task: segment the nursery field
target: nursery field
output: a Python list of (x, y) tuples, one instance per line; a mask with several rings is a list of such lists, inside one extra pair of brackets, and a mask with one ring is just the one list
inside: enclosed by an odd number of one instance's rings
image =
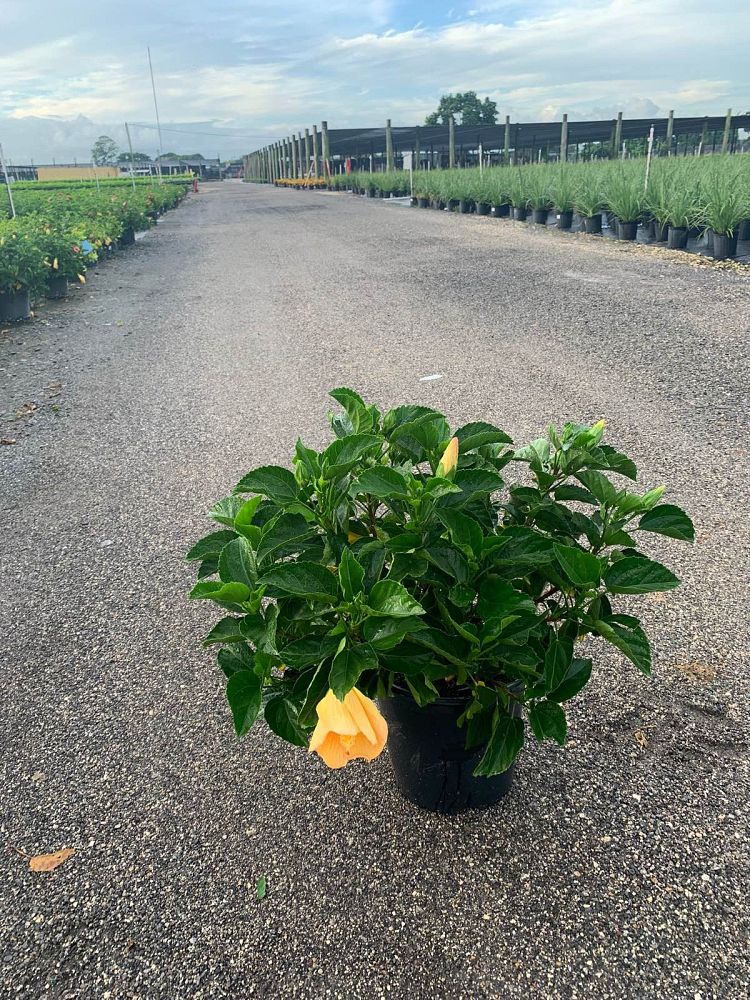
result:
[(149, 181), (105, 180), (98, 183), (74, 182), (23, 182), (13, 185), (12, 208), (5, 191), (1, 195), (7, 206), (7, 219), (0, 215), (0, 323), (27, 319), (35, 302), (66, 297), (69, 283), (84, 283), (87, 270), (134, 241), (136, 233), (146, 230), (166, 211), (177, 206), (187, 191), (188, 183), (185, 178), (177, 178), (161, 185)]
[[(696, 267), (615, 240), (554, 238), (539, 226), (520, 226), (327, 191), (311, 192), (228, 182), (202, 188), (122, 254), (101, 257), (64, 303), (39, 298), (33, 319), (17, 325), (0, 323), (0, 530), (3, 542), (0, 810), (3, 827), (0, 994), (30, 1000), (43, 996), (213, 1000), (220, 997), (553, 1000), (738, 1000), (747, 994), (750, 762), (747, 502), (750, 279), (743, 268)], [(644, 544), (683, 580), (677, 592), (641, 594), (637, 605), (652, 644), (653, 676), (646, 677), (612, 646), (596, 640), (596, 666), (589, 685), (568, 703), (568, 745), (526, 741), (509, 796), (487, 811), (446, 816), (420, 811), (398, 794), (386, 749), (378, 759), (330, 771), (315, 754), (282, 743), (261, 723), (238, 742), (213, 654), (200, 644), (217, 615), (187, 598), (196, 577), (184, 553), (212, 527), (208, 509), (254, 466), (287, 464), (299, 436), (314, 450), (330, 442), (328, 390), (346, 384), (383, 410), (408, 401), (445, 412), (452, 426), (486, 420), (525, 442), (566, 421), (606, 422), (607, 441), (633, 458), (644, 490), (667, 482), (666, 502), (685, 508), (696, 526), (695, 545), (653, 535)], [(89, 191), (75, 209), (91, 244), (105, 203), (118, 208), (108, 237), (122, 236), (121, 189), (112, 203)], [(65, 849), (73, 851), (53, 872), (30, 871), (29, 858)]]

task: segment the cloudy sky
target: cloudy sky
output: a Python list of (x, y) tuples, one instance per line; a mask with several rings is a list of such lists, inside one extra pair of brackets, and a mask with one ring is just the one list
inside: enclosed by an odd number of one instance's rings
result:
[(671, 108), (683, 116), (750, 111), (750, 75), (747, 71), (750, 10), (747, 0), (527, 0), (354, 0), (247, 2), (223, 0), (133, 0), (87, 4), (48, 0), (2, 0), (2, 46), (0, 53), (0, 141), (13, 163), (87, 160), (93, 139), (104, 131), (125, 144), (123, 122), (142, 123), (133, 129), (136, 147), (152, 154), (157, 147), (148, 70), (146, 47), (151, 46), (166, 148), (179, 152), (238, 155), (325, 118), (332, 128), (381, 124), (386, 117), (407, 126), (421, 121), (444, 92), (473, 89), (496, 100), (500, 113), (519, 121), (553, 120), (567, 111), (571, 118), (610, 118), (619, 110), (637, 117), (662, 116)]

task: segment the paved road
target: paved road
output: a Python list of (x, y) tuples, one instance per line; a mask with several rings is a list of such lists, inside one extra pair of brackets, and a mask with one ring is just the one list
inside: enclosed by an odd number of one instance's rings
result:
[[(747, 350), (750, 280), (491, 219), (457, 217), (338, 196), (225, 184), (206, 188), (122, 257), (99, 269), (71, 303), (50, 306), (29, 326), (0, 335), (1, 436), (17, 442), (1, 448), (3, 581), (0, 596), (2, 659), (0, 811), (3, 843), (33, 854), (71, 846), (78, 852), (53, 875), (32, 874), (15, 850), (3, 854), (0, 887), (0, 995), (18, 998), (408, 998), (412, 1000), (663, 998), (735, 1000), (748, 995), (748, 719)], [(649, 485), (664, 481), (697, 522), (696, 547), (655, 544), (686, 580), (681, 590), (643, 605), (655, 648), (655, 677), (649, 681), (605, 649), (591, 685), (574, 705), (568, 748), (528, 748), (512, 795), (492, 812), (447, 819), (420, 813), (397, 796), (386, 757), (335, 774), (259, 729), (239, 745), (232, 736), (217, 671), (197, 642), (212, 613), (184, 599), (192, 578), (182, 553), (207, 527), (203, 512), (254, 464), (285, 461), (300, 431), (316, 446), (326, 441), (326, 389), (345, 383), (386, 406), (410, 399), (444, 408), (452, 420), (492, 419), (523, 440), (553, 421), (607, 417), (612, 440), (634, 455)], [(256, 878), (268, 879), (268, 897), (255, 899)], [(39, 407), (28, 417), (14, 414), (32, 401)]]

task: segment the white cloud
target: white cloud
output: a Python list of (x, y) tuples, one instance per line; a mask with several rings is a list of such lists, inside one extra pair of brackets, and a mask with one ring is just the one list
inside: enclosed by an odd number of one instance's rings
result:
[[(500, 113), (524, 120), (612, 116), (618, 109), (632, 115), (723, 113), (730, 104), (738, 111), (750, 109), (750, 87), (745, 70), (750, 7), (728, 0), (714, 0), (708, 12), (704, 0), (566, 0), (480, 0), (415, 26), (407, 12), (413, 8), (393, 0), (335, 0), (311, 9), (308, 0), (288, 0), (264, 7), (218, 0), (207, 18), (205, 4), (183, 0), (178, 11), (146, 0), (132, 0), (113, 17), (108, 4), (89, 7), (81, 21), (71, 20), (64, 4), (47, 0), (4, 0), (4, 55), (0, 56), (0, 133), (15, 159), (86, 156), (90, 131), (105, 131), (106, 123), (154, 120), (145, 49), (151, 43), (164, 122), (220, 122), (234, 129), (239, 138), (222, 148), (237, 154), (260, 143), (260, 135), (275, 138), (326, 117), (332, 127), (379, 124), (389, 117), (397, 124), (413, 124), (434, 108), (442, 92), (472, 89), (497, 101)], [(198, 137), (184, 139), (184, 147), (197, 148), (205, 141)]]

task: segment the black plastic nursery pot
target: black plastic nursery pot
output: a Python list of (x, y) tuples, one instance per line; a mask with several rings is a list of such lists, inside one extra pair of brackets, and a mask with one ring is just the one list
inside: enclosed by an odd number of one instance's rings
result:
[(430, 207), (430, 200), (425, 197), (418, 197), (418, 207), (425, 209)]
[(379, 699), (379, 706), (389, 726), (387, 745), (398, 788), (406, 799), (421, 808), (435, 813), (452, 814), (475, 808), (485, 808), (495, 804), (511, 790), (513, 768), (501, 774), (490, 777), (474, 777), (473, 772), (484, 753), (484, 745), (471, 750), (465, 749), (465, 728), (457, 727), (457, 721), (468, 705), (467, 698), (443, 697), (420, 709), (409, 693), (395, 690), (393, 698)]
[(584, 231), (589, 234), (601, 234), (602, 230), (602, 217), (600, 212), (591, 216), (587, 216), (583, 217)]
[(557, 228), (563, 230), (568, 230), (572, 228), (573, 215), (573, 211), (564, 211), (557, 214)]
[(677, 227), (669, 226), (668, 233), (668, 249), (685, 249), (688, 237), (688, 230), (684, 227)]
[(647, 219), (642, 222), (642, 232), (644, 237), (648, 239), (653, 239), (655, 230), (655, 224), (653, 219)]
[(458, 210), (459, 204), (460, 204), (458, 199), (449, 199), (447, 208), (448, 207), (449, 211), (454, 211)]
[(66, 276), (56, 275), (47, 279), (46, 294), (47, 299), (59, 300), (67, 297), (68, 282)]
[(474, 205), (472, 201), (467, 199), (460, 199), (459, 202), (458, 209), (459, 213), (464, 214), (468, 214), (472, 212)]
[(10, 294), (4, 293), (0, 293), (0, 322), (19, 322), (28, 319), (31, 312), (29, 291), (18, 291)]
[(547, 225), (549, 210), (545, 209), (534, 208), (532, 212), (532, 220), (534, 224)]
[(714, 232), (712, 242), (712, 256), (717, 260), (724, 260), (732, 258), (736, 255), (737, 245), (737, 238), (736, 234), (731, 235), (724, 233), (718, 233)]
[(739, 223), (737, 236), (739, 241), (750, 241), (750, 219), (746, 219)]
[(623, 240), (632, 241), (636, 239), (638, 225), (638, 221), (618, 221), (618, 239)]
[(667, 242), (668, 238), (669, 223), (661, 223), (657, 221), (654, 221), (653, 226), (653, 238), (655, 242), (660, 243)]
[(476, 205), (476, 214), (482, 216), (486, 216), (490, 214), (491, 206), (490, 204), (482, 202), (478, 202)]
[(516, 221), (525, 221), (527, 217), (528, 211), (525, 207), (513, 206), (513, 219)]
[(493, 206), (493, 213), (495, 217), (500, 218), (507, 218), (510, 216), (510, 212), (511, 206), (506, 203), (502, 204)]
[(120, 246), (126, 246), (133, 245), (135, 242), (135, 233), (132, 228), (124, 229), (120, 237)]

